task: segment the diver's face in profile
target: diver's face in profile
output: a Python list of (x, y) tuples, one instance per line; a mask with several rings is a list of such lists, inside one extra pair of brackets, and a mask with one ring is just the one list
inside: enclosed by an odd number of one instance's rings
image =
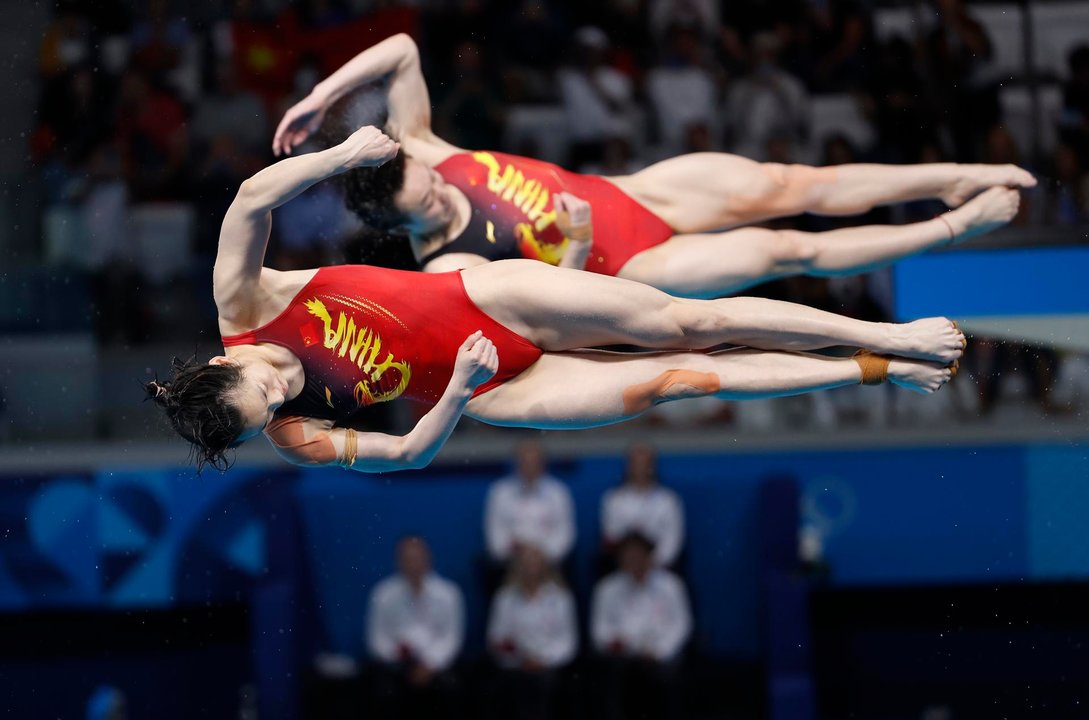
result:
[[(239, 435), (238, 442), (242, 442), (251, 438), (260, 433), (272, 419), (275, 412), (286, 400), (288, 385), (277, 369), (267, 362), (248, 362), (242, 365), (241, 382), (227, 394), (228, 401), (240, 412), (245, 430)], [(210, 360), (210, 364), (240, 364), (236, 359), (218, 355)]]

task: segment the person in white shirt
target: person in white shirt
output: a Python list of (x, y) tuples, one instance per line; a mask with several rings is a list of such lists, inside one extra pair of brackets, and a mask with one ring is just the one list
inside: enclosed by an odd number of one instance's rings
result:
[(716, 105), (718, 93), (714, 77), (708, 68), (706, 47), (701, 44), (697, 29), (690, 26), (676, 25), (668, 29), (669, 46), (663, 62), (647, 71), (646, 90), (658, 121), (661, 149), (670, 156), (687, 152), (688, 135), (695, 126), (709, 130), (715, 126), (717, 111)]
[(551, 717), (559, 685), (560, 669), (572, 661), (577, 651), (578, 635), (574, 598), (540, 549), (531, 545), (522, 546), (513, 558), (507, 581), (492, 602), (487, 631), (488, 647), (498, 668), (495, 709), (499, 716), (519, 720), (541, 720)]
[(438, 717), (438, 713), (447, 713), (455, 696), (456, 680), (452, 670), (464, 640), (464, 609), (461, 591), (455, 585), (432, 571), (430, 550), (425, 540), (413, 535), (400, 540), (397, 550), (398, 573), (378, 583), (371, 594), (366, 623), (366, 642), (370, 654), (375, 661), (373, 703), (376, 717)]
[(618, 548), (620, 569), (600, 581), (592, 593), (591, 632), (594, 646), (601, 659), (601, 717), (623, 718), (625, 708), (637, 707), (654, 717), (673, 718), (678, 715), (680, 703), (679, 674), (682, 651), (691, 633), (691, 618), (687, 594), (681, 580), (668, 571), (655, 566), (653, 541), (637, 533), (631, 533), (622, 540)]
[(760, 161), (771, 160), (768, 150), (770, 140), (780, 140), (786, 143), (791, 157), (799, 157), (808, 138), (810, 117), (808, 92), (800, 80), (783, 68), (779, 62), (780, 40), (771, 31), (755, 34), (752, 41), (753, 68), (748, 74), (734, 81), (726, 97), (724, 113), (733, 140), (732, 149), (734, 153)]
[(538, 443), (526, 442), (518, 446), (515, 473), (495, 482), (488, 493), (485, 516), (485, 535), (489, 555), (494, 561), (507, 562), (517, 548), (523, 545), (532, 545), (539, 548), (551, 563), (556, 564), (563, 560), (573, 546), (575, 535), (573, 503), (569, 491), (558, 479), (546, 473), (543, 452)]
[(598, 27), (586, 26), (578, 29), (574, 35), (575, 44), (568, 57), (574, 61), (558, 71), (556, 78), (571, 142), (571, 162), (576, 167), (601, 160), (607, 141), (618, 138), (632, 142), (635, 138), (636, 114), (633, 83), (628, 76), (608, 64), (607, 53), (610, 45), (608, 36)]
[(684, 510), (682, 502), (675, 492), (659, 484), (656, 453), (649, 445), (636, 445), (629, 449), (624, 484), (605, 493), (602, 503), (602, 531), (606, 551), (614, 548), (621, 539), (630, 533), (637, 532), (649, 538), (655, 545), (654, 559), (661, 567), (670, 567), (676, 562), (684, 543)]

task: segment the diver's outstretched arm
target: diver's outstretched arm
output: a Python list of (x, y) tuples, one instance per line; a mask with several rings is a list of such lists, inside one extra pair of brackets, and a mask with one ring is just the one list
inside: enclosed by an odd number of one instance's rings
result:
[(431, 133), (431, 109), (428, 91), (421, 69), (418, 49), (411, 37), (401, 32), (363, 51), (316, 86), (309, 95), (287, 111), (277, 127), (272, 146), (275, 154), (289, 154), (321, 126), (325, 113), (333, 103), (353, 90), (371, 82), (384, 81), (388, 113), (388, 128), (397, 138)]
[(287, 202), (318, 182), (352, 168), (381, 165), (397, 155), (399, 145), (376, 128), (368, 126), (358, 130), (341, 144), (323, 151), (280, 161), (262, 170), (242, 183), (235, 198), (224, 217), (213, 275), (213, 287), (220, 318), (240, 322), (244, 314), (253, 310), (253, 293), (259, 281), (271, 225), (271, 210)]
[(497, 351), (493, 343), (477, 331), (468, 337), (458, 350), (453, 376), (442, 397), (408, 434), (401, 436), (333, 428), (330, 422), (303, 418), (282, 418), (273, 421), (264, 432), (280, 455), (294, 464), (316, 466), (336, 465), (362, 472), (382, 472), (423, 468), (431, 462), (448, 439), (477, 387), (492, 377), (498, 368)]

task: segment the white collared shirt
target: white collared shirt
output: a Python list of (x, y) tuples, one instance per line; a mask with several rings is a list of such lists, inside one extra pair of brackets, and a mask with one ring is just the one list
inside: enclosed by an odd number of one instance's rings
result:
[(626, 653), (636, 655), (649, 655), (661, 661), (672, 659), (679, 653), (691, 632), (691, 618), (687, 594), (681, 580), (667, 570), (655, 569), (650, 572), (643, 583), (636, 583), (633, 577), (621, 571), (615, 572), (602, 579), (594, 589), (592, 602), (591, 633), (595, 648), (605, 652), (616, 641), (623, 643)]
[(398, 574), (383, 580), (375, 586), (370, 598), (366, 624), (367, 646), (372, 656), (384, 662), (393, 663), (400, 660), (400, 646), (407, 646), (415, 658), (432, 670), (442, 671), (452, 664), (461, 648), (464, 634), (464, 612), (462, 594), (454, 584), (433, 573), (427, 576), (418, 595), (413, 592), (407, 580)]
[(679, 497), (672, 490), (656, 485), (645, 490), (623, 485), (605, 493), (602, 503), (602, 526), (605, 539), (614, 544), (631, 532), (638, 532), (655, 542), (655, 559), (659, 565), (669, 566), (676, 560), (683, 546), (684, 534), (684, 509)]
[(508, 560), (514, 543), (537, 546), (551, 562), (559, 562), (569, 552), (575, 540), (574, 509), (569, 491), (559, 480), (549, 475), (541, 475), (531, 487), (516, 476), (509, 476), (496, 481), (489, 490), (485, 515), (485, 532), (488, 551), (497, 560)]
[(497, 594), (492, 604), (488, 625), (487, 635), (489, 646), (507, 642), (514, 643), (515, 655), (500, 654), (496, 659), (504, 666), (517, 666), (521, 660), (533, 660), (549, 668), (559, 667), (571, 661), (577, 650), (577, 623), (574, 601), (570, 591), (549, 581), (531, 598), (515, 586), (505, 586)]

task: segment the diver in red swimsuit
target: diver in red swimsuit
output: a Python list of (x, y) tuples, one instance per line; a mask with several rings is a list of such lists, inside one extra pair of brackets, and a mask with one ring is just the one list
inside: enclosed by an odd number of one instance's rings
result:
[[(199, 462), (225, 468), (227, 450), (263, 431), (281, 454), (291, 462), (375, 471), (422, 467), (434, 457), (463, 413), (496, 425), (544, 428), (584, 428), (632, 419), (659, 402), (702, 396), (742, 399), (801, 393), (852, 384), (889, 381), (922, 393), (934, 392), (951, 378), (966, 343), (963, 334), (946, 318), (929, 318), (901, 325), (863, 322), (793, 304), (754, 298), (681, 300), (639, 283), (522, 260), (497, 261), (455, 272), (430, 275), (363, 266), (280, 272), (262, 266), (274, 209), (318, 182), (357, 167), (378, 166), (395, 156), (399, 145), (373, 127), (364, 127), (334, 148), (278, 162), (244, 182), (224, 218), (212, 283), (226, 352), (205, 363), (177, 363), (170, 381), (148, 383), (147, 391), (163, 409), (177, 431), (196, 446)], [(363, 407), (404, 397), (432, 405), (406, 436), (356, 432), (351, 417)], [(799, 351), (843, 345), (867, 349), (853, 358), (830, 358)], [(625, 355), (583, 349), (625, 343), (661, 352)], [(558, 218), (566, 234), (589, 236), (592, 222)], [(691, 352), (728, 344), (741, 347), (718, 352)]]
[[(286, 112), (272, 141), (275, 153), (289, 153), (321, 125), (329, 106), (356, 88), (378, 82), (384, 87), (388, 109), (387, 130), (401, 142), (407, 155), (376, 170), (362, 170), (344, 177), (349, 206), (376, 230), (406, 233), (425, 272), (443, 272), (498, 259), (524, 257), (634, 280), (685, 297), (720, 297), (773, 278), (799, 274), (825, 276), (863, 273), (917, 253), (965, 240), (1008, 223), (1018, 211), (1020, 188), (1037, 184), (1030, 173), (1013, 166), (939, 164), (904, 166), (860, 164), (821, 168), (756, 162), (725, 153), (699, 153), (670, 158), (631, 175), (606, 178), (569, 173), (552, 164), (494, 152), (469, 152), (447, 143), (432, 132), (429, 100), (416, 46), (407, 35), (396, 35), (366, 50), (315, 87), (311, 94)], [(930, 221), (894, 227), (859, 227), (816, 233), (758, 228), (725, 229), (765, 219), (802, 213), (845, 215), (866, 212), (875, 205), (938, 197), (954, 209)], [(581, 198), (594, 208), (593, 245), (566, 239), (553, 220), (562, 209), (553, 202), (562, 193)]]
[(474, 396), (485, 392), (520, 374), (540, 357), (542, 350), (481, 312), (468, 297), (459, 272), (425, 275), (368, 266), (348, 265), (319, 268), (279, 315), (257, 329), (221, 338), (225, 348), (266, 343), (288, 348), (298, 357), (307, 381), (300, 394), (283, 405), (280, 412), (345, 422), (360, 408), (402, 397), (433, 405), (439, 401), (453, 374), (450, 359), (465, 338), (479, 331), (494, 344), (500, 360), (495, 374), (475, 389)]
[[(472, 209), (468, 224), (457, 237), (420, 259), (422, 268), (433, 268), (441, 264), (431, 262), (454, 253), (475, 254), (490, 261), (520, 257), (560, 265), (572, 247), (585, 249), (585, 260), (577, 265), (589, 271), (616, 276), (632, 257), (669, 239), (674, 233), (669, 226), (610, 182), (600, 177), (573, 173), (549, 163), (497, 152), (474, 152), (451, 155), (434, 168), (448, 185), (461, 191), (468, 199)], [(558, 211), (554, 206), (555, 199), (569, 196), (584, 201), (594, 209), (593, 242), (584, 244), (578, 239), (566, 237), (556, 220)], [(351, 186), (351, 176), (347, 181), (354, 198), (360, 189)], [(564, 266), (571, 267), (579, 255), (573, 255)], [(397, 161), (384, 172), (396, 172)]]

